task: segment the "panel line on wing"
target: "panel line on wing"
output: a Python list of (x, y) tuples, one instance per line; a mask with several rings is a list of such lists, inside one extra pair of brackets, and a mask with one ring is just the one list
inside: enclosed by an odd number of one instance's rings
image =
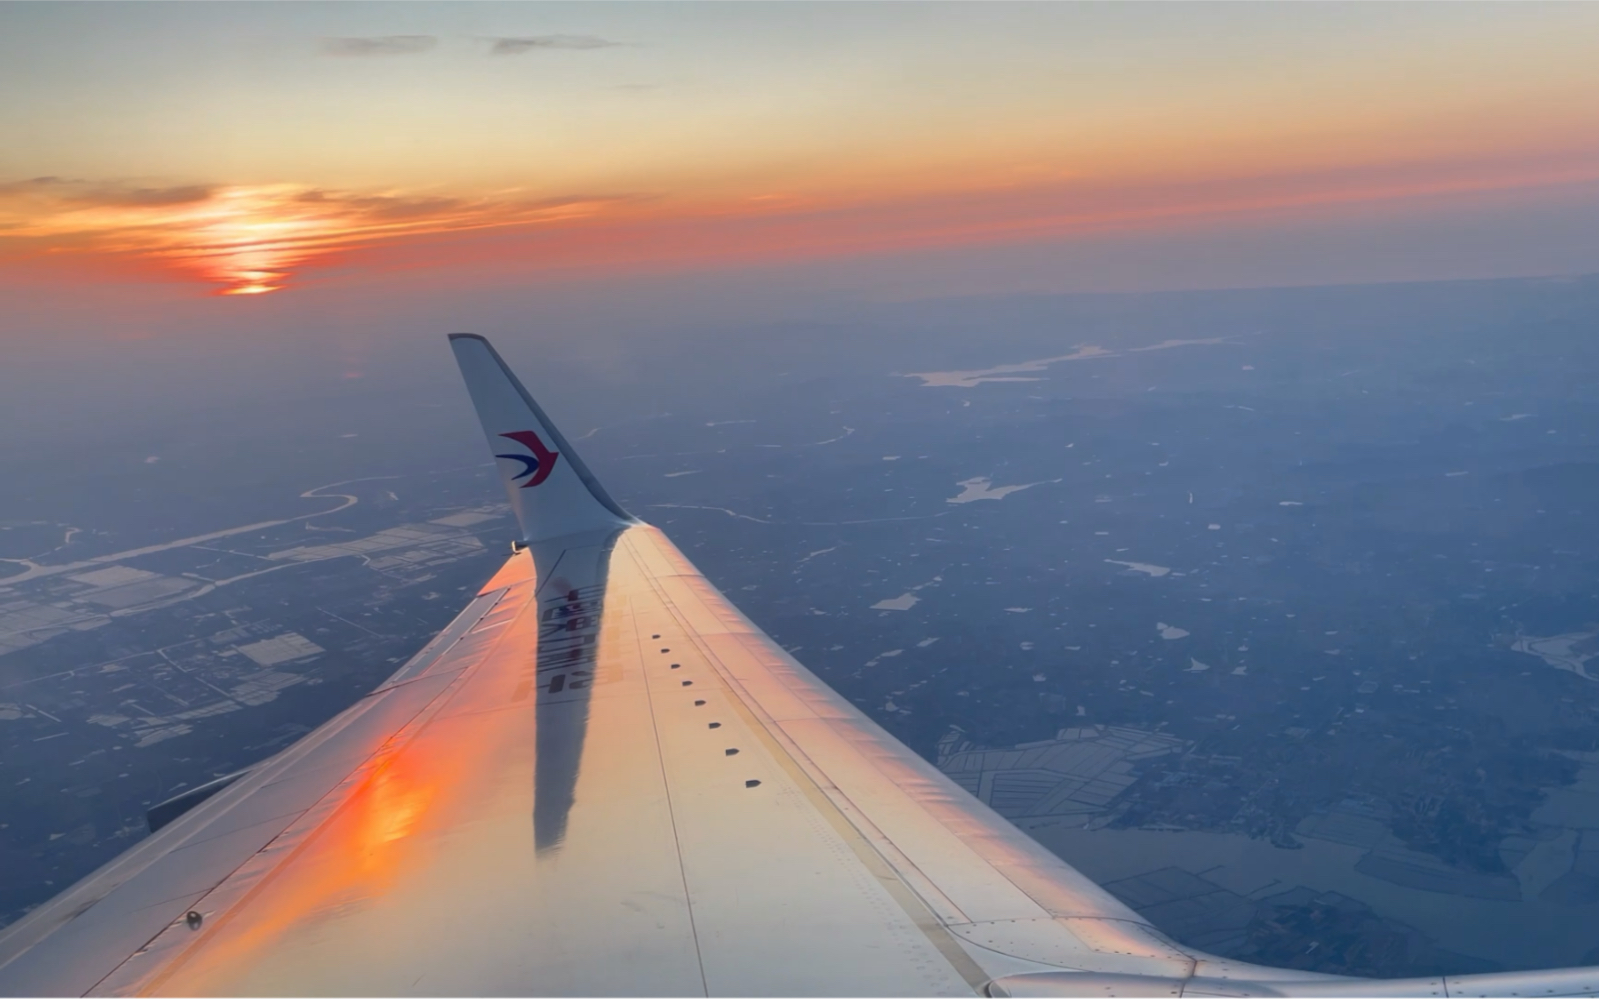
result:
[(918, 892), (908, 883), (821, 786), (815, 775), (799, 762), (803, 754), (745, 693), (738, 682), (721, 668), (719, 658), (699, 634), (689, 627), (677, 605), (660, 586), (657, 579), (646, 573), (646, 578), (662, 604), (682, 630), (682, 637), (694, 644), (718, 681), (729, 705), (820, 817), (824, 819), (887, 894), (976, 994), (980, 994), (991, 977), (972, 958)]
[[(883, 860), (943, 925), (971, 921), (958, 904), (940, 889), (932, 877), (903, 852), (883, 830), (829, 777), (819, 763), (799, 745), (780, 720), (773, 717), (736, 675), (727, 670), (729, 683), (752, 713), (760, 719), (768, 735), (781, 746), (797, 766), (801, 767), (838, 815), (839, 820), (849, 824)], [(752, 654), (749, 644), (759, 639), (740, 634), (722, 636), (733, 642), (741, 653)], [(726, 668), (726, 656), (712, 647), (714, 661)], [(794, 692), (784, 688), (784, 692), (797, 704), (804, 705)], [(819, 716), (806, 705), (804, 717), (819, 720)]]
[(694, 898), (689, 886), (671, 783), (666, 770), (664, 749), (661, 739), (659, 716), (656, 701), (656, 688), (647, 662), (641, 622), (634, 616), (633, 637), (644, 683), (646, 696), (650, 703), (649, 715), (657, 765), (659, 769), (667, 813), (673, 837), (673, 852), (677, 859), (679, 880), (682, 886), (690, 932), (694, 942), (696, 962), (700, 977), (702, 989), (707, 996), (710, 992), (695, 914)]
[[(868, 844), (903, 880), (906, 873), (917, 874), (919, 885), (906, 885), (942, 923), (972, 922), (972, 917), (936, 886), (936, 882), (891, 841), (826, 773), (824, 768), (800, 747), (777, 719), (773, 718), (738, 678), (727, 667), (726, 658), (689, 618), (689, 610), (663, 586), (663, 579), (651, 576), (650, 583), (663, 603), (679, 621), (744, 709), (756, 729), (801, 769), (806, 778), (827, 801), (828, 807), (856, 835), (864, 836)], [(751, 652), (742, 640), (746, 632), (727, 630), (726, 637), (738, 643), (741, 652)], [(706, 587), (710, 585), (700, 575), (674, 572), (672, 580), (691, 579)], [(696, 618), (707, 614), (716, 617), (716, 608), (699, 606), (692, 609)], [(822, 717), (806, 707), (804, 717), (820, 721)], [(754, 628), (740, 620), (737, 625)], [(652, 547), (651, 554), (659, 552)]]
[(841, 811), (833, 800), (799, 761), (800, 752), (797, 746), (790, 749), (777, 739), (780, 729), (762, 722), (745, 698), (736, 680), (721, 676), (733, 693), (730, 703), (816, 811), (839, 835), (865, 867), (939, 952), (979, 995), (991, 977), (967, 953), (924, 899), (866, 837), (861, 828)]
[(491, 612), (508, 591), (508, 587), (493, 592), (480, 594), (442, 631), (373, 691), (382, 691), (422, 675), (453, 648), (466, 635), (475, 629)]

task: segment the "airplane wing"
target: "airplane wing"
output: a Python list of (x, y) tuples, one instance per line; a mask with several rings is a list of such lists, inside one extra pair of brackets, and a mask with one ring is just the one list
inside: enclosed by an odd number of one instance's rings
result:
[(952, 782), (817, 679), (735, 609), (660, 532), (624, 513), (482, 337), (450, 338), (526, 541), (446, 630), (367, 697), (291, 747), (223, 785), (166, 806), (159, 832), (0, 934), (0, 995), (410, 995), (1599, 995), (1599, 969), (1373, 982), (1238, 964), (1180, 946)]

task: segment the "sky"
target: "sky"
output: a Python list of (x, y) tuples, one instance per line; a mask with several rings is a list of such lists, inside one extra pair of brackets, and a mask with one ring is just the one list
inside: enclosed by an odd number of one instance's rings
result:
[(909, 297), (956, 292), (1137, 290), (1577, 273), (1599, 269), (1599, 4), (1430, 3), (398, 4), (0, 4), (0, 269), (1, 335), (24, 333), (29, 310), (91, 310), (153, 318), (194, 298), (278, 298), (302, 292), (476, 294), (486, 289), (558, 287), (568, 296), (671, 279), (765, 289)]

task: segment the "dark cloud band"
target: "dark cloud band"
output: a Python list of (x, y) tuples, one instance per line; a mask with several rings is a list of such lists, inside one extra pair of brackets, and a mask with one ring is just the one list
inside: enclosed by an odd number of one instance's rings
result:
[(323, 51), (329, 55), (342, 56), (383, 56), (421, 54), (437, 47), (438, 39), (430, 35), (392, 35), (369, 37), (340, 37), (324, 39)]
[(158, 187), (150, 187), (114, 182), (96, 182), (52, 176), (44, 176), (16, 182), (0, 183), (0, 200), (15, 198), (43, 198), (64, 205), (121, 207), (132, 208), (155, 208), (201, 202), (211, 197), (216, 189), (210, 185), (194, 184)]
[(518, 37), (497, 37), (485, 39), (491, 43), (490, 55), (518, 55), (530, 52), (553, 50), (589, 50), (621, 46), (621, 43), (590, 35), (558, 35), (549, 35)]

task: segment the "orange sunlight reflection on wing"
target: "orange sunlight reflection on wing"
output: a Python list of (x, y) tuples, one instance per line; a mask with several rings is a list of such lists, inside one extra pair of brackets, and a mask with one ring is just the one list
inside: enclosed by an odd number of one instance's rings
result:
[(409, 772), (402, 756), (396, 769), (397, 757), (390, 757), (377, 767), (363, 789), (356, 813), (355, 852), (360, 859), (362, 872), (370, 877), (386, 874), (386, 846), (411, 834), (420, 816), (425, 812), (437, 789), (436, 783), (419, 780), (417, 774)]
[[(226, 979), (230, 967), (298, 932), (314, 933), (319, 921), (357, 910), (386, 893), (419, 843), (411, 837), (438, 797), (458, 785), (457, 761), (442, 762), (418, 757), (403, 745), (389, 748), (367, 770), (342, 806), (323, 826), (310, 832), (311, 841), (294, 852), (310, 852), (308, 868), (298, 878), (276, 879), (269, 904), (256, 906), (249, 919), (232, 919), (233, 913), (224, 914), (213, 929), (212, 947), (182, 956), (141, 991), (168, 992), (175, 975), (177, 993), (187, 993), (196, 975), (203, 982)], [(197, 994), (216, 991), (202, 987)]]
[[(262, 854), (272, 860), (257, 883), (243, 882), (250, 906), (223, 902), (223, 911), (207, 921), (208, 935), (180, 938), (183, 951), (138, 987), (140, 995), (298, 994), (284, 985), (296, 974), (324, 975), (337, 982), (344, 964), (383, 954), (432, 910), (425, 900), (439, 890), (430, 877), (442, 864), (483, 862), (489, 875), (517, 859), (462, 847), (462, 828), (492, 829), (530, 847), (537, 721), (531, 700), (507, 704), (521, 673), (514, 669), (489, 669), (438, 697), (450, 705), (437, 713), (427, 711), (395, 735), (375, 734), (382, 744), (347, 786), (328, 794), (329, 813), (311, 811)], [(536, 649), (537, 616), (529, 613), (505, 626), (504, 639), (517, 648)], [(330, 939), (342, 940), (348, 949), (326, 947)]]

